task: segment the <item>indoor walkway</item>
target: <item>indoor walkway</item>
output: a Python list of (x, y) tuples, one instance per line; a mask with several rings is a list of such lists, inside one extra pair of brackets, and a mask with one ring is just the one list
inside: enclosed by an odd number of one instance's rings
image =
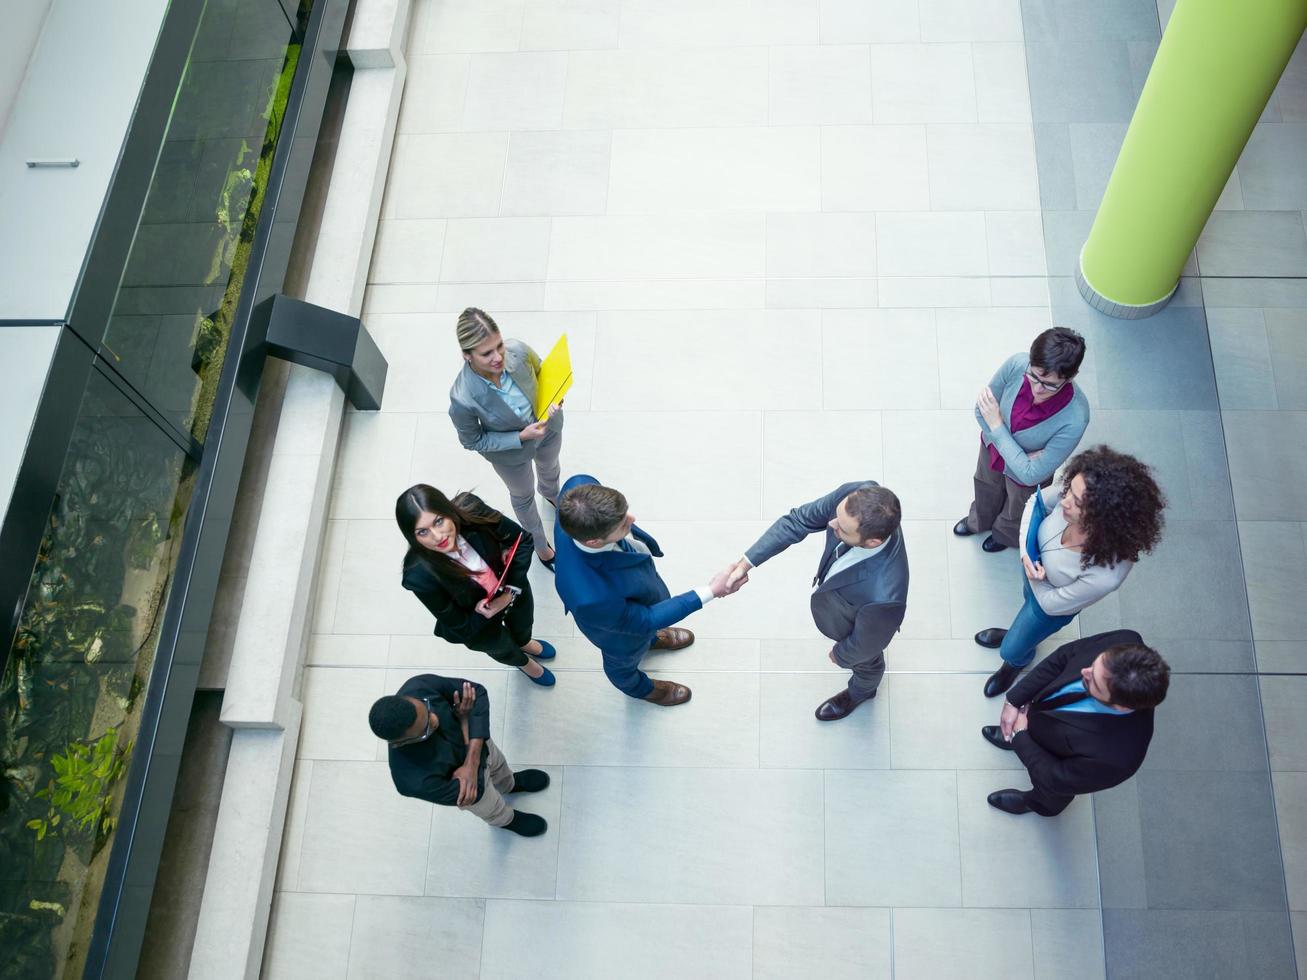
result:
[[(1157, 7), (1136, 0), (417, 0), (409, 50), (409, 74), (364, 318), (391, 365), (383, 411), (347, 416), (303, 684), (305, 716), (265, 964), (266, 977), (532, 977), (1023, 978), (1295, 976), (1287, 910), (1307, 907), (1307, 603), (1307, 59), (1301, 46), (1170, 308), (1142, 324), (1106, 320), (1081, 303), (1070, 276), (1160, 35)], [(763, 566), (742, 591), (692, 616), (693, 648), (647, 659), (649, 670), (692, 686), (692, 702), (667, 711), (616, 693), (536, 564), (536, 633), (558, 645), (553, 690), (431, 635), (431, 616), (400, 584), (394, 497), (414, 481), (477, 492), (507, 512), (507, 493), (486, 462), (459, 446), (445, 410), (459, 360), (453, 321), (470, 304), (543, 353), (566, 330), (578, 378), (567, 402), (562, 468), (618, 487), (667, 554), (658, 566), (673, 592), (704, 584), (782, 512), (852, 479), (875, 478), (900, 495), (913, 585), (881, 695), (842, 723), (819, 724), (812, 710), (844, 684), (807, 612), (815, 538)], [(1015, 760), (980, 739), (1000, 708), (979, 691), (998, 658), (970, 640), (978, 628), (1007, 624), (1020, 600), (1019, 560), (949, 533), (969, 503), (977, 437), (973, 400), (994, 369), (1052, 323), (1076, 327), (1090, 342), (1081, 383), (1095, 413), (1083, 447), (1102, 440), (1152, 462), (1171, 501), (1164, 543), (1122, 587), (1057, 639), (1130, 626), (1159, 648), (1177, 671), (1144, 772), (1120, 789), (1077, 801), (1058, 819), (1014, 818), (986, 806), (987, 792), (1023, 782)], [(372, 701), (421, 671), (475, 678), (489, 690), (493, 735), (513, 765), (547, 768), (554, 784), (520, 805), (550, 820), (543, 839), (491, 831), (470, 815), (397, 796), (365, 714)]]

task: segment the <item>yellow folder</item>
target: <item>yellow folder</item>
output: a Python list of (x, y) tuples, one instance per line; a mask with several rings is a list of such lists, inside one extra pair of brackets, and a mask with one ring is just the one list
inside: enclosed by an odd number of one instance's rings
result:
[(543, 360), (537, 380), (537, 393), (534, 408), (537, 419), (544, 419), (549, 406), (560, 402), (572, 385), (573, 377), (570, 356), (566, 334), (560, 337), (547, 357)]

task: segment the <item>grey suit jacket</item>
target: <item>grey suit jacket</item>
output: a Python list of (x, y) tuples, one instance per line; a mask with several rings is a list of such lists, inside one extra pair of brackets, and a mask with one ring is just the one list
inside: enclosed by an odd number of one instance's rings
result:
[[(879, 553), (826, 578), (812, 593), (810, 604), (815, 624), (824, 635), (837, 642), (834, 649), (836, 660), (845, 667), (877, 659), (900, 627), (905, 613), (909, 574), (902, 528), (894, 532)], [(856, 488), (879, 485), (873, 481), (847, 482), (823, 498), (798, 506), (778, 519), (744, 554), (755, 567), (813, 533), (825, 532), (824, 548), (817, 569), (823, 568), (839, 540), (828, 526), (840, 501)]]
[[(491, 463), (515, 464), (533, 459), (541, 440), (521, 441), (519, 433), (525, 424), (499, 395), (465, 363), (451, 388), (449, 414), (463, 447), (480, 453)], [(521, 341), (509, 339), (505, 341), (505, 370), (533, 405), (537, 394), (537, 378), (541, 362), (537, 353)], [(562, 411), (557, 411), (548, 423), (551, 431), (561, 431), (564, 421)]]

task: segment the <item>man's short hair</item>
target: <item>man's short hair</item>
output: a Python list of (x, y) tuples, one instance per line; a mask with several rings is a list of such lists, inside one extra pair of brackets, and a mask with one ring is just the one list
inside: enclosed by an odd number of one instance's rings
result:
[(559, 498), (557, 514), (558, 523), (575, 542), (606, 538), (625, 519), (628, 509), (628, 501), (620, 491), (597, 484), (585, 484), (570, 489)]
[(858, 488), (845, 497), (845, 508), (857, 523), (859, 536), (863, 540), (876, 539), (885, 540), (899, 528), (901, 517), (901, 507), (897, 496), (884, 486)]
[(413, 725), (417, 717), (417, 710), (411, 701), (400, 695), (389, 695), (379, 698), (372, 706), (369, 713), (369, 724), (373, 732), (377, 737), (387, 741), (395, 741), (403, 737), (405, 732)]
[(1112, 703), (1122, 707), (1138, 710), (1155, 708), (1165, 699), (1169, 684), (1170, 667), (1157, 651), (1143, 644), (1126, 644), (1107, 649), (1104, 659), (1109, 675), (1108, 686)]

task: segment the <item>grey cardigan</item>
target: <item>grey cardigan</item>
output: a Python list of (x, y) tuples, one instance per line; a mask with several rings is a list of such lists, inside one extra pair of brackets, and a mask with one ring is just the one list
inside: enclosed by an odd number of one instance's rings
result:
[(1009, 358), (998, 370), (989, 383), (989, 387), (999, 403), (1004, 424), (991, 431), (977, 407), (975, 413), (985, 444), (995, 446), (1005, 463), (1005, 474), (1017, 483), (1035, 487), (1047, 481), (1075, 450), (1088, 425), (1090, 413), (1087, 399), (1079, 386), (1074, 386), (1072, 400), (1054, 415), (1029, 428), (1013, 433), (1009, 428), (1013, 406), (1030, 362), (1028, 353), (1019, 353)]
[[(521, 441), (519, 434), (525, 424), (500, 396), (465, 363), (451, 388), (449, 414), (463, 447), (481, 454), (492, 463), (515, 464), (532, 460), (542, 440)], [(505, 370), (533, 405), (537, 394), (537, 379), (541, 362), (537, 353), (523, 342), (509, 338), (505, 342)], [(563, 412), (557, 411), (549, 421), (549, 429), (556, 432), (563, 428)]]
[[(1040, 490), (1048, 513), (1037, 531), (1046, 578), (1041, 581), (1030, 580), (1029, 585), (1041, 609), (1048, 615), (1065, 616), (1074, 615), (1120, 587), (1134, 566), (1134, 562), (1122, 561), (1113, 566), (1091, 564), (1086, 567), (1081, 566), (1082, 553), (1061, 545), (1061, 537), (1068, 525), (1060, 505), (1061, 493), (1055, 486)], [(1020, 541), (1024, 547), (1034, 509), (1033, 493), (1024, 510), (1021, 524)]]

